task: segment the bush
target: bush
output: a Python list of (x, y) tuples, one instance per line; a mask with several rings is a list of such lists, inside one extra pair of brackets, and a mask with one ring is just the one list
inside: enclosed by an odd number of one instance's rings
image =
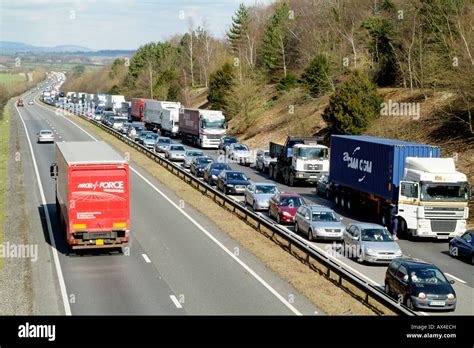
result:
[(281, 92), (282, 91), (287, 91), (291, 89), (295, 88), (298, 86), (298, 82), (296, 77), (294, 75), (289, 74), (281, 79), (280, 80), (276, 86), (277, 91)]
[(319, 96), (328, 90), (329, 88), (328, 74), (329, 70), (329, 63), (326, 57), (322, 55), (316, 55), (310, 63), (306, 68), (304, 72), (301, 77), (301, 82), (308, 90), (313, 97)]
[(378, 95), (377, 88), (368, 78), (367, 76), (359, 71), (355, 71), (349, 77), (336, 91), (331, 97), (328, 105), (323, 112), (323, 119), (327, 122), (329, 130), (331, 134), (339, 134), (358, 135), (365, 131), (370, 124), (379, 116), (381, 105), (383, 98)]

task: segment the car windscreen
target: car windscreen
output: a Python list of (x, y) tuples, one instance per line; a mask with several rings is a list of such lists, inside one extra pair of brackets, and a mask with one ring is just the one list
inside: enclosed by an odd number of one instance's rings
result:
[(319, 212), (313, 212), (312, 215), (312, 221), (330, 222), (334, 222), (338, 221), (337, 217), (335, 213), (330, 211), (323, 211)]
[(153, 140), (157, 138), (158, 136), (157, 134), (151, 133), (153, 134), (148, 134), (146, 135), (146, 139), (150, 139)]
[(229, 165), (225, 163), (214, 163), (211, 167), (211, 169), (218, 170), (229, 170), (231, 169)]
[(245, 174), (237, 172), (231, 172), (226, 174), (226, 179), (229, 180), (242, 180), (246, 181), (247, 180), (247, 176), (246, 178)]
[(273, 194), (277, 192), (277, 187), (272, 185), (257, 185), (255, 188), (255, 193), (258, 194)]
[(416, 284), (426, 284), (437, 285), (449, 283), (447, 279), (439, 269), (433, 267), (427, 266), (423, 266), (421, 267), (414, 267), (410, 269), (409, 276), (411, 281)]
[(199, 151), (187, 151), (186, 154), (187, 156), (191, 156), (193, 157), (198, 156), (202, 156), (203, 154), (203, 152)]
[(239, 144), (241, 145), (238, 145), (234, 146), (234, 149), (238, 151), (244, 151), (248, 150), (248, 147), (245, 145)]
[(376, 228), (372, 229), (362, 229), (361, 235), (361, 239), (362, 241), (375, 242), (389, 242), (393, 241), (392, 237), (389, 232), (385, 229), (379, 229)]
[(302, 200), (298, 197), (282, 197), (281, 200), (280, 205), (286, 207), (292, 208), (293, 207), (298, 207), (302, 205)]
[(172, 151), (185, 151), (185, 150), (184, 146), (171, 146), (170, 149)]
[(45, 135), (49, 135), (53, 134), (53, 132), (48, 130), (46, 131), (41, 131), (40, 134)]
[(169, 139), (162, 139), (164, 138), (158, 140), (159, 143), (167, 144), (170, 144), (171, 142), (171, 140)]
[(211, 163), (214, 161), (210, 158), (196, 158), (196, 162), (199, 164), (206, 164)]

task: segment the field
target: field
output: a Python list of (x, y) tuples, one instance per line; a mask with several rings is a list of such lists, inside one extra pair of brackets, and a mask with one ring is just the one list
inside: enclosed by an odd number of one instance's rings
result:
[(15, 84), (15, 83), (25, 81), (26, 78), (23, 76), (16, 74), (0, 73), (0, 83), (6, 85), (4, 86), (9, 86)]

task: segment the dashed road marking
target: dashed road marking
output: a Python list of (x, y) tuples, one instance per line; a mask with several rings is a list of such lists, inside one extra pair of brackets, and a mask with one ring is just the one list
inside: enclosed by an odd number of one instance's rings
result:
[(146, 263), (151, 263), (151, 261), (147, 255), (146, 254), (142, 254), (142, 256), (144, 259)]
[(170, 297), (172, 301), (177, 308), (182, 308), (182, 306), (180, 302), (178, 300), (175, 295), (170, 295)]

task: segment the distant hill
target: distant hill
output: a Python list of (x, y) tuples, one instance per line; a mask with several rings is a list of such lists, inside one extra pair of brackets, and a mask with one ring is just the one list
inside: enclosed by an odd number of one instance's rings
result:
[(130, 56), (136, 51), (133, 50), (98, 50), (96, 51), (85, 47), (74, 45), (60, 45), (53, 47), (43, 47), (35, 46), (19, 42), (0, 41), (0, 55), (31, 54), (62, 54), (71, 55), (107, 57)]

